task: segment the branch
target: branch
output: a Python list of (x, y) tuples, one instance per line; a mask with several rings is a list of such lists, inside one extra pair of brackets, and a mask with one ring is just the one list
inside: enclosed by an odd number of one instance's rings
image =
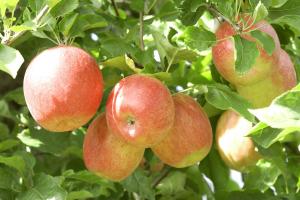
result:
[[(20, 37), (26, 33), (28, 31), (26, 30), (22, 31), (21, 31), (12, 35), (9, 39), (1, 42), (1, 43), (6, 45), (10, 45)], [(34, 23), (38, 25), (43, 17), (45, 16), (49, 9), (49, 7), (47, 4), (38, 14), (33, 21)]]
[(233, 27), (236, 32), (239, 32), (241, 28), (240, 27), (239, 25), (233, 22), (228, 18), (226, 16), (222, 15), (222, 13), (215, 8), (212, 4), (208, 4), (206, 3), (204, 4), (203, 4), (207, 9), (208, 10), (214, 14), (218, 17), (222, 18), (223, 20), (227, 22)]
[(154, 188), (167, 176), (170, 172), (172, 168), (168, 166), (166, 166), (166, 167), (159, 177), (156, 178), (153, 182), (151, 186), (153, 188)]
[(139, 14), (140, 30), (139, 33), (140, 43), (140, 47), (143, 52), (145, 48), (144, 47), (144, 42), (143, 38), (144, 34), (144, 22), (143, 18), (144, 14), (145, 13), (141, 12)]
[(118, 9), (114, 0), (111, 0), (111, 2), (115, 11), (116, 16), (119, 17), (120, 15)]

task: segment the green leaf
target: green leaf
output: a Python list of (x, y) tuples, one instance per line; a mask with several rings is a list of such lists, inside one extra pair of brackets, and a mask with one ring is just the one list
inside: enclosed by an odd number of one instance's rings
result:
[(261, 1), (259, 1), (259, 2), (256, 6), (253, 13), (253, 17), (255, 20), (255, 22), (258, 22), (263, 19), (268, 15), (268, 11), (267, 9)]
[(14, 147), (18, 145), (19, 145), (19, 141), (14, 139), (10, 139), (0, 142), (0, 152), (5, 151)]
[(23, 64), (24, 60), (22, 56), (19, 51), (6, 45), (0, 44), (0, 70), (1, 70), (7, 73), (13, 77), (14, 78), (16, 78), (17, 74), (18, 71), (22, 64)]
[(76, 9), (79, 5), (79, 1), (77, 0), (62, 0), (54, 6), (51, 10), (50, 12), (52, 16), (56, 18), (56, 17), (63, 16), (71, 12)]
[(282, 17), (289, 16), (300, 16), (299, 10), (300, 8), (300, 1), (296, 0), (289, 0), (280, 7), (274, 8), (270, 8), (269, 11), (269, 17), (274, 20), (276, 20)]
[(64, 36), (68, 36), (70, 31), (76, 20), (79, 14), (77, 13), (71, 13), (67, 15), (60, 21), (58, 27), (59, 25), (59, 29), (63, 34)]
[(251, 68), (255, 62), (257, 57), (259, 56), (259, 51), (257, 48), (256, 43), (245, 39), (241, 37), (239, 36), (241, 35), (236, 35), (232, 37), (234, 38), (234, 40), (236, 56), (235, 57), (235, 68), (238, 73), (242, 74), (246, 72), (251, 69)]
[(17, 170), (23, 175), (25, 172), (25, 163), (24, 159), (20, 156), (15, 155), (15, 156), (6, 157), (4, 156), (0, 156), (0, 163), (4, 164)]
[[(19, 192), (21, 191), (21, 186), (19, 182), (20, 176), (17, 175), (14, 170), (6, 167), (0, 167), (0, 178), (1, 176), (0, 183), (0, 189), (8, 189)], [(1, 195), (0, 197), (1, 199)]]
[(214, 44), (216, 40), (216, 38), (214, 34), (208, 31), (201, 27), (200, 28), (192, 26), (190, 26), (185, 29), (181, 38), (188, 47), (192, 49), (196, 49), (200, 51), (206, 50)]
[(275, 183), (278, 177), (281, 173), (280, 169), (275, 165), (272, 163), (265, 160), (260, 160), (257, 164), (255, 169), (251, 171), (247, 174), (245, 174), (244, 179), (245, 186), (244, 186), (246, 190), (261, 190), (259, 191), (265, 192), (268, 188), (273, 186)]
[(252, 37), (256, 38), (259, 43), (261, 44), (264, 49), (268, 54), (268, 55), (272, 55), (273, 52), (275, 48), (275, 43), (273, 38), (269, 35), (259, 30), (254, 30), (256, 31), (251, 31), (250, 33)]
[(86, 190), (82, 190), (78, 191), (73, 191), (68, 194), (67, 200), (72, 200), (85, 199), (92, 198), (95, 196), (92, 193)]
[(275, 8), (276, 8), (280, 7), (288, 1), (289, 0), (272, 0), (271, 2), (271, 6)]
[(186, 174), (178, 171), (173, 171), (157, 185), (158, 193), (164, 196), (167, 195), (174, 195), (178, 193), (182, 192), (185, 190), (184, 188), (186, 181)]
[(274, 100), (269, 107), (258, 109), (253, 109), (249, 111), (254, 115), (261, 121), (265, 123), (274, 128), (279, 128), (300, 127), (300, 86), (299, 84), (296, 88), (281, 95)]
[(47, 199), (64, 200), (67, 198), (67, 192), (61, 187), (56, 178), (49, 175), (43, 174), (39, 174), (34, 177), (34, 187), (23, 193), (18, 196), (17, 200), (43, 200)]
[(20, 0), (1, 0), (0, 5), (0, 14), (2, 17), (3, 18), (4, 18), (6, 13), (6, 9), (8, 9), (10, 11), (14, 11), (19, 1)]
[(239, 113), (248, 120), (253, 122), (254, 118), (248, 110), (251, 106), (251, 104), (229, 88), (227, 86), (219, 84), (216, 84), (212, 85), (207, 85), (208, 91), (205, 96), (206, 100), (212, 105), (219, 109), (223, 110), (232, 109)]
[(123, 181), (121, 183), (124, 188), (128, 191), (131, 192), (135, 192), (146, 199), (153, 200), (155, 199), (155, 195), (154, 190), (152, 190), (151, 184), (151, 180), (148, 176), (147, 178), (145, 171), (138, 169), (133, 173), (133, 174)]
[(24, 97), (23, 88), (21, 87), (18, 88), (13, 90), (11, 90), (7, 93), (5, 94), (4, 99), (8, 101), (13, 101), (20, 105), (26, 105), (25, 99)]
[(6, 101), (2, 100), (0, 100), (0, 116), (11, 118), (12, 118), (12, 115), (9, 109), (9, 107)]

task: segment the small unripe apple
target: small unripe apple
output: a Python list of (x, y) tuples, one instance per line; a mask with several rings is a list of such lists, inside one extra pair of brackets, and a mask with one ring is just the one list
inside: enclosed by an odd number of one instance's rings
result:
[(43, 51), (34, 58), (29, 65), (26, 71), (24, 79), (24, 92), (26, 103), (31, 114), (38, 124), (49, 131), (60, 132), (73, 130), (87, 123), (93, 116), (96, 112), (101, 102), (103, 90), (103, 84), (102, 75), (95, 60), (86, 52), (80, 48), (69, 46), (59, 46), (57, 47), (48, 49)]
[(229, 110), (222, 114), (218, 122), (216, 132), (216, 144), (220, 155), (223, 160), (230, 168), (243, 172), (247, 171), (253, 167), (261, 157), (256, 149), (254, 144), (251, 138), (245, 136), (250, 131), (252, 127), (252, 123), (248, 121), (237, 113), (233, 111)]
[(252, 25), (253, 20), (248, 16), (244, 16), (243, 19), (246, 23), (250, 27), (243, 31), (241, 35), (245, 39), (252, 41), (256, 41), (253, 37), (249, 35), (249, 31), (256, 29), (265, 33), (272, 37), (275, 43), (275, 49), (272, 55), (268, 55), (261, 45), (256, 42), (259, 50), (259, 55), (256, 59), (255, 62), (250, 70), (246, 72), (241, 74), (235, 71), (235, 47), (234, 42), (232, 36), (236, 34), (236, 32), (232, 26), (227, 22), (222, 23), (219, 27), (216, 32), (216, 39), (219, 41), (213, 46), (212, 50), (213, 60), (216, 67), (220, 74), (228, 81), (234, 85), (243, 85), (252, 84), (263, 79), (268, 75), (269, 75), (272, 68), (277, 62), (278, 52), (280, 48), (280, 43), (277, 35), (274, 29), (268, 22), (263, 20), (259, 22)]
[(273, 68), (269, 76), (266, 77), (262, 80), (252, 84), (246, 85), (240, 85), (242, 86), (237, 85), (236, 88), (239, 94), (248, 100), (255, 108), (259, 108), (269, 106), (273, 99), (281, 94), (286, 91), (296, 86), (297, 82), (296, 73), (292, 62), (288, 54), (284, 50), (280, 49), (279, 51), (277, 64), (273, 66)]
[(149, 147), (157, 143), (162, 140), (173, 126), (175, 113), (174, 104), (170, 93), (167, 87), (162, 84), (159, 80), (149, 76), (134, 74), (123, 79), (117, 84), (115, 86), (108, 98), (106, 108), (106, 117), (109, 129), (115, 134), (125, 139), (128, 143), (142, 147)]
[(144, 152), (144, 148), (139, 148), (129, 144), (113, 134), (108, 130), (104, 112), (102, 113), (91, 123), (87, 131), (86, 135), (84, 139), (83, 152), (83, 156), (84, 162), (88, 170), (93, 172), (100, 176), (108, 179), (114, 181), (121, 181), (127, 177), (137, 168), (143, 157)]
[(202, 160), (209, 152), (211, 148), (212, 144), (212, 130), (209, 119), (204, 111), (196, 101), (191, 97), (187, 95), (181, 94), (175, 94), (173, 98), (175, 105), (175, 120), (174, 125), (167, 136), (159, 143), (153, 146), (152, 149), (156, 156), (161, 159), (164, 163), (177, 168), (181, 168), (185, 167), (190, 166)]

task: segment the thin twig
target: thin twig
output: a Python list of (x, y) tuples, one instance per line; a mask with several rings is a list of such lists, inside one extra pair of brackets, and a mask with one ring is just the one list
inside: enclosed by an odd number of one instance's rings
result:
[(143, 52), (144, 50), (144, 38), (143, 40), (144, 32), (144, 19), (143, 21), (144, 14), (145, 13), (141, 12), (139, 14), (140, 30), (139, 33), (140, 43), (140, 47)]
[(219, 11), (211, 4), (209, 4), (205, 3), (204, 5), (209, 11), (213, 13), (217, 16), (221, 18), (225, 21), (229, 23), (235, 30), (235, 31), (239, 32), (240, 30), (240, 28), (238, 24), (236, 24), (233, 22), (228, 18), (220, 13), (220, 11)]
[(111, 2), (115, 11), (116, 16), (119, 17), (120, 15), (118, 9), (114, 0), (111, 0)]
[[(17, 33), (16, 33), (9, 38), (8, 40), (4, 41), (2, 41), (2, 44), (9, 45), (10, 45), (16, 40), (27, 32), (27, 30), (23, 30), (25, 31), (21, 31)], [(38, 14), (33, 21), (34, 23), (38, 25), (43, 17), (44, 16), (45, 16), (49, 9), (49, 7), (47, 4)]]
[(159, 177), (156, 177), (158, 178), (154, 180), (151, 186), (153, 188), (154, 188), (167, 176), (170, 172), (172, 168), (168, 166), (166, 166), (164, 170)]

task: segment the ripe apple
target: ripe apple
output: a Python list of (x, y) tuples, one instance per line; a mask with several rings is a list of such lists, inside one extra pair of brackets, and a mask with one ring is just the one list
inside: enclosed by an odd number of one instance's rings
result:
[(103, 88), (103, 82), (102, 75), (95, 60), (86, 52), (80, 48), (69, 46), (60, 46), (48, 49), (42, 52), (33, 59), (27, 68), (24, 79), (24, 92), (25, 98), (29, 111), (40, 126), (50, 131), (58, 132), (74, 130), (88, 122), (96, 112), (102, 98)]
[(251, 69), (245, 73), (241, 74), (235, 71), (235, 49), (234, 42), (232, 36), (236, 34), (236, 32), (232, 26), (227, 22), (222, 23), (219, 27), (216, 32), (216, 38), (218, 42), (214, 45), (212, 49), (213, 61), (217, 69), (222, 76), (228, 81), (234, 85), (243, 85), (252, 84), (263, 79), (268, 75), (269, 75), (272, 68), (277, 61), (278, 52), (280, 48), (280, 43), (277, 35), (274, 29), (268, 22), (263, 20), (259, 22), (252, 25), (253, 20), (247, 16), (240, 18), (250, 27), (245, 30), (243, 30), (241, 36), (245, 39), (252, 41), (255, 41), (253, 37), (246, 33), (254, 29), (259, 30), (269, 35), (274, 39), (275, 45), (275, 49), (272, 55), (268, 55), (264, 49), (257, 43), (258, 48), (260, 53)]
[(255, 108), (265, 107), (269, 105), (275, 97), (292, 88), (297, 84), (296, 72), (295, 71), (294, 66), (288, 54), (284, 50), (280, 49), (278, 59), (278, 64), (274, 65), (272, 70), (269, 76), (262, 80), (252, 84), (239, 86), (237, 84), (236, 88), (239, 94), (245, 98), (250, 101)]
[(177, 168), (181, 168), (189, 166), (194, 164), (202, 160), (209, 152), (211, 148), (212, 144), (212, 130), (209, 119), (206, 114), (200, 106), (192, 97), (182, 94), (177, 94), (173, 96), (173, 98), (175, 105), (175, 120), (174, 125), (167, 136), (159, 143), (153, 146), (152, 149), (155, 154), (159, 158), (165, 163), (169, 165)]
[(144, 152), (144, 148), (139, 148), (126, 142), (113, 134), (108, 130), (104, 112), (102, 113), (91, 123), (87, 131), (86, 135), (84, 139), (83, 152), (83, 156), (84, 162), (87, 168), (91, 171), (102, 177), (115, 181), (120, 181), (128, 176), (137, 168), (143, 157)]
[(175, 113), (174, 104), (170, 93), (167, 87), (166, 87), (158, 80), (150, 76), (134, 74), (123, 79), (117, 84), (116, 84), (109, 96), (106, 107), (106, 117), (109, 129), (115, 134), (123, 138), (130, 143), (142, 147), (148, 147), (155, 144), (165, 137), (173, 125)]
[(252, 127), (252, 123), (248, 121), (237, 113), (231, 110), (228, 110), (222, 114), (217, 124), (216, 133), (216, 144), (220, 155), (223, 160), (230, 168), (243, 172), (248, 171), (251, 167), (255, 165), (257, 161), (261, 158), (260, 154), (257, 151), (253, 142), (250, 137), (244, 137), (249, 131)]

